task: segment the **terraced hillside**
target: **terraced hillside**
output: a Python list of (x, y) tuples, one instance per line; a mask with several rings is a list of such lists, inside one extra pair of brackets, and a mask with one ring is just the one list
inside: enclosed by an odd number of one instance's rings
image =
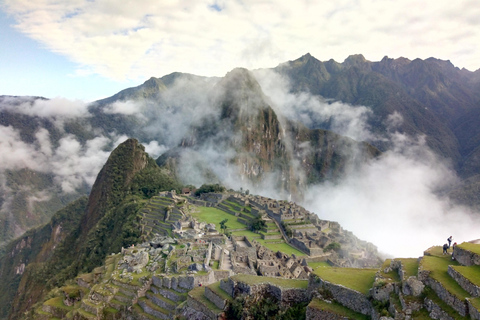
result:
[[(318, 264), (307, 280), (289, 279), (242, 274), (233, 275), (230, 271), (217, 269), (219, 265), (207, 271), (195, 272), (183, 271), (177, 274), (164, 272), (170, 260), (178, 260), (174, 253), (185, 249), (179, 244), (172, 245), (170, 253), (164, 255), (165, 250), (142, 246), (125, 249), (122, 253), (107, 257), (104, 266), (97, 268), (91, 273), (78, 276), (76, 281), (51, 291), (47, 299), (36, 307), (29, 317), (33, 319), (116, 319), (128, 317), (132, 319), (215, 319), (225, 317), (229, 319), (241, 319), (245, 317), (259, 317), (289, 319), (290, 313), (301, 314), (308, 319), (378, 319), (383, 316), (398, 319), (480, 319), (480, 251), (480, 245), (465, 243), (456, 247), (453, 253), (443, 254), (441, 247), (432, 247), (420, 258), (388, 259), (379, 269), (341, 268)], [(147, 253), (150, 259), (133, 263), (131, 257), (141, 257)], [(130, 261), (129, 267), (125, 269), (126, 260)]]
[(175, 199), (161, 196), (153, 196), (141, 211), (141, 224), (143, 227), (142, 233), (146, 239), (152, 238), (154, 234), (172, 236), (172, 224), (181, 219), (185, 214), (182, 210), (185, 201), (182, 202)]

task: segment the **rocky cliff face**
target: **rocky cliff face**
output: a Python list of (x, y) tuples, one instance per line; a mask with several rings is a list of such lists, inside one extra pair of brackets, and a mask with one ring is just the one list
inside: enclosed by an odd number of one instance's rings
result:
[[(210, 92), (210, 102), (218, 112), (216, 116), (205, 117), (200, 125), (194, 127), (189, 134), (174, 151), (168, 152), (157, 160), (160, 165), (176, 163), (176, 171), (182, 171), (181, 166), (185, 166), (192, 162), (202, 162), (202, 172), (195, 172), (203, 175), (203, 181), (215, 180), (224, 182), (225, 176), (220, 177), (218, 173), (226, 168), (228, 175), (236, 177), (246, 185), (260, 186), (262, 182), (269, 181), (268, 187), (286, 196), (300, 197), (308, 184), (338, 177), (350, 168), (379, 154), (377, 149), (364, 143), (360, 143), (325, 130), (312, 130), (299, 123), (291, 121), (273, 110), (271, 101), (263, 92), (259, 84), (251, 72), (245, 69), (235, 69), (227, 74)], [(208, 150), (214, 150), (218, 157), (210, 160)], [(186, 154), (192, 155), (194, 150), (195, 157), (186, 158)], [(187, 183), (196, 183), (187, 179)]]

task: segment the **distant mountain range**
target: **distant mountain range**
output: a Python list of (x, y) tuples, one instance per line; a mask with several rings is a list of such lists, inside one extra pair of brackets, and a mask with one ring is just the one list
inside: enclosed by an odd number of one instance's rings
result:
[[(10, 157), (0, 168), (0, 244), (20, 235), (31, 227), (47, 222), (53, 213), (81, 195), (88, 194), (95, 176), (111, 150), (128, 137), (135, 137), (153, 152), (158, 165), (168, 168), (183, 185), (219, 182), (231, 188), (248, 188), (284, 198), (300, 199), (309, 185), (337, 179), (369, 160), (395, 147), (389, 135), (395, 132), (414, 137), (423, 137), (427, 146), (448, 163), (463, 181), (442, 192), (461, 203), (476, 206), (480, 204), (477, 192), (480, 188), (480, 71), (472, 72), (454, 67), (450, 62), (431, 58), (425, 60), (391, 59), (386, 57), (378, 62), (367, 61), (362, 55), (349, 56), (342, 64), (331, 60), (322, 62), (307, 54), (298, 59), (284, 63), (275, 68), (258, 70), (234, 69), (222, 78), (211, 78), (179, 73), (150, 79), (140, 86), (126, 89), (110, 97), (84, 106), (71, 106), (71, 102), (51, 100), (38, 97), (0, 97), (0, 124), (4, 137), (0, 146)], [(13, 161), (13, 150), (21, 150), (18, 161)], [(74, 107), (79, 107), (83, 112), (74, 112)]]

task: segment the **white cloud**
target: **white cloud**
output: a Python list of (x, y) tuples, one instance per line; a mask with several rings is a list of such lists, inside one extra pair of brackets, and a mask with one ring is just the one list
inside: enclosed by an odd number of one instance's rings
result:
[(329, 129), (341, 135), (347, 136), (358, 141), (370, 141), (380, 139), (372, 134), (367, 123), (368, 118), (373, 114), (371, 110), (364, 106), (353, 106), (337, 101), (325, 101), (321, 97), (312, 95), (307, 92), (291, 93), (290, 89), (291, 85), (287, 78), (271, 70), (264, 69), (255, 71), (254, 73), (264, 92), (270, 99), (273, 103), (272, 106), (276, 112), (290, 119), (299, 121), (308, 127), (313, 128), (324, 128), (324, 123), (329, 123)]
[(229, 1), (217, 6), (222, 11), (214, 10), (212, 0), (191, 2), (146, 0), (140, 5), (134, 1), (107, 0), (91, 1), (80, 0), (59, 2), (54, 0), (32, 1), (5, 0), (5, 9), (17, 20), (17, 28), (53, 51), (66, 56), (78, 64), (83, 73), (95, 73), (115, 79), (137, 79), (179, 71), (207, 75), (223, 75), (229, 70), (240, 66), (249, 68), (270, 67), (286, 60), (296, 58), (308, 52), (322, 60), (334, 59), (341, 61), (351, 54), (361, 53), (371, 60), (380, 60), (385, 54), (392, 57), (427, 58), (432, 56), (452, 60), (454, 64), (474, 70), (480, 66), (480, 57), (477, 53), (480, 42), (480, 7), (472, 0), (449, 1), (445, 0), (418, 3), (412, 0), (390, 2), (373, 0), (324, 2), (296, 1)]
[(108, 105), (103, 109), (104, 113), (111, 114), (112, 114), (135, 115), (140, 113), (141, 109), (141, 104), (130, 101), (117, 101), (113, 103), (109, 105)]
[(321, 219), (338, 221), (346, 229), (351, 231), (360, 238), (374, 243), (380, 251), (398, 257), (414, 257), (421, 256), (425, 250), (434, 245), (443, 245), (451, 234), (458, 243), (478, 238), (478, 231), (476, 227), (480, 221), (466, 208), (453, 206), (448, 200), (440, 195), (442, 190), (456, 182), (456, 176), (445, 163), (440, 162), (432, 152), (428, 150), (423, 139), (415, 140), (396, 133), (392, 138), (396, 147), (379, 158), (365, 165), (359, 170), (351, 173), (335, 184), (328, 183), (316, 186), (309, 190), (306, 202), (306, 207), (316, 213)]
[(57, 118), (62, 120), (64, 119), (87, 116), (88, 112), (87, 108), (88, 104), (79, 100), (71, 100), (59, 97), (51, 99), (38, 99), (30, 97), (3, 97), (0, 106), (0, 110), (3, 111), (3, 110), (31, 116), (36, 116), (46, 118)]

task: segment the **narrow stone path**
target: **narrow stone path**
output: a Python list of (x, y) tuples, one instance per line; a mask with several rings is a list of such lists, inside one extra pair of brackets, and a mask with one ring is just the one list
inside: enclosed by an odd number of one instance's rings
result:
[(231, 240), (227, 238), (226, 243), (226, 254), (223, 255), (223, 265), (225, 270), (232, 270), (231, 256), (230, 253), (233, 249), (233, 244)]

